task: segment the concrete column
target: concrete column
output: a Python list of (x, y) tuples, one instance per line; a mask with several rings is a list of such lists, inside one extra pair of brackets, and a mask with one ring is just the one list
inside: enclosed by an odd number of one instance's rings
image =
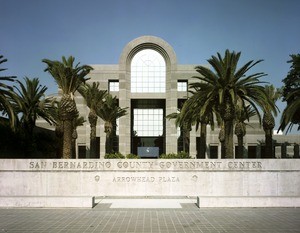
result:
[(261, 158), (261, 144), (259, 144), (257, 145), (256, 154), (256, 158)]
[(283, 143), (281, 146), (281, 158), (286, 158), (286, 143)]
[(243, 152), (243, 158), (246, 159), (248, 158), (248, 143), (246, 142), (244, 143)]
[(127, 115), (123, 116), (124, 117), (119, 118), (119, 152), (125, 155), (129, 154), (131, 151), (131, 103), (130, 94), (131, 93), (127, 93), (127, 89), (130, 92), (130, 74), (128, 73), (121, 73), (119, 76), (119, 107), (124, 108), (128, 107), (127, 111)]
[(190, 152), (190, 156), (194, 158), (198, 157), (197, 156), (196, 144), (197, 142), (196, 143), (197, 137), (197, 133), (194, 126), (193, 128), (192, 126), (192, 129), (190, 133), (190, 146), (189, 144)]
[(222, 148), (221, 147), (221, 143), (219, 143), (218, 146), (218, 159), (222, 159), (221, 156), (221, 152)]
[(99, 132), (100, 138), (100, 153), (99, 158), (104, 159), (105, 153), (105, 149), (106, 135), (104, 131), (104, 124), (103, 120), (99, 119), (98, 118), (99, 124), (99, 129), (97, 126), (97, 132)]

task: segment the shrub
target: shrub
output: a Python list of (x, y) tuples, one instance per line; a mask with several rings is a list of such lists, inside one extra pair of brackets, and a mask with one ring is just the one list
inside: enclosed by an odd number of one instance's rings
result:
[(118, 153), (105, 154), (105, 157), (103, 158), (108, 159), (124, 159), (125, 157), (125, 156), (118, 152)]
[(191, 159), (191, 155), (190, 157), (189, 154), (186, 152), (182, 151), (177, 154), (178, 158), (185, 159)]
[(181, 151), (183, 152), (176, 153), (178, 154), (172, 153), (166, 154), (162, 154), (158, 157), (161, 159), (189, 159), (191, 158), (188, 153)]
[(140, 157), (138, 155), (132, 154), (127, 154), (126, 157), (126, 159), (139, 159)]

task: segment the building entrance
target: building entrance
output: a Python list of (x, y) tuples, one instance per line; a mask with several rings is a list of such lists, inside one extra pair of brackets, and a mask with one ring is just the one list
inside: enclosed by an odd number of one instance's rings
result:
[(148, 100), (140, 99), (131, 100), (131, 153), (139, 155), (141, 157), (158, 157), (160, 154), (165, 153), (165, 100), (157, 99)]

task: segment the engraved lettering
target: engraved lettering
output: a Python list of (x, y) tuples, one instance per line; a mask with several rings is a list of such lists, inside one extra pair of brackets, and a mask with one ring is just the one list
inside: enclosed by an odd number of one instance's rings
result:
[(69, 167), (69, 163), (68, 162), (64, 162), (64, 168), (68, 168)]
[(257, 163), (258, 168), (262, 168), (262, 166), (261, 162), (257, 162), (258, 164)]
[(163, 170), (164, 166), (164, 162), (160, 162), (159, 164), (160, 168), (162, 168)]
[(75, 164), (77, 163), (73, 162), (70, 162), (70, 169), (75, 169)]

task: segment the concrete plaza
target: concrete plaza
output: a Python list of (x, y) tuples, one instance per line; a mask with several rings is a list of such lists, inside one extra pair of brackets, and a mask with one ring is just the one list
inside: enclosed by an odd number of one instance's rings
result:
[(212, 232), (226, 232), (261, 233), (265, 232), (282, 233), (300, 232), (300, 208), (197, 208), (195, 204), (190, 203), (186, 203), (179, 209), (119, 209), (110, 208), (110, 204), (101, 204), (92, 209), (80, 209), (76, 208), (62, 209), (39, 209), (35, 208), (25, 209), (9, 208), (11, 209), (0, 209), (0, 232), (15, 233), (19, 232), (26, 233), (44, 233), (58, 232), (83, 233), (101, 232), (114, 233), (173, 233)]

